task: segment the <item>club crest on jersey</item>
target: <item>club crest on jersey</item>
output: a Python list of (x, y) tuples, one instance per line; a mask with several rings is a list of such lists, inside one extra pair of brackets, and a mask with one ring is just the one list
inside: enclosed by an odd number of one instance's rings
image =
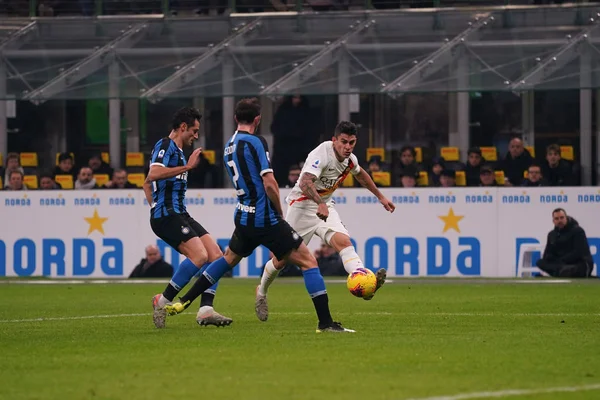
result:
[(190, 230), (188, 227), (182, 226), (181, 228), (181, 232), (185, 235), (189, 234)]

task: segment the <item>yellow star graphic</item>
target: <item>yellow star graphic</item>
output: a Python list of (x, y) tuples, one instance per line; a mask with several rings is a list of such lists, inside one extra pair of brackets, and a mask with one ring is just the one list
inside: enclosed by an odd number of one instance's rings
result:
[(464, 216), (459, 216), (454, 214), (454, 210), (450, 207), (448, 215), (444, 216), (438, 216), (438, 218), (445, 222), (443, 233), (447, 232), (449, 229), (453, 229), (457, 232), (460, 233), (458, 222), (464, 218)]
[(84, 218), (90, 225), (88, 232), (89, 236), (93, 231), (97, 230), (98, 231), (103, 235), (105, 234), (103, 227), (103, 223), (107, 221), (109, 219), (107, 218), (101, 218), (98, 213), (97, 209), (95, 209), (94, 212), (93, 217), (88, 218)]

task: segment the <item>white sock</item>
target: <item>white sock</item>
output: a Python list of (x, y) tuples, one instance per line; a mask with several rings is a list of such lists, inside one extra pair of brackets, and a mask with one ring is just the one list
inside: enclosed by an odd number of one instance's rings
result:
[(161, 295), (158, 301), (158, 306), (161, 308), (165, 306), (171, 302), (167, 299), (161, 294)]
[(211, 306), (201, 306), (198, 311), (197, 316), (200, 317), (204, 315), (205, 314), (210, 314), (214, 313), (214, 308)]
[(361, 260), (355, 250), (354, 246), (349, 246), (349, 247), (342, 249), (339, 253), (343, 263), (345, 270), (350, 274), (359, 268), (365, 268)]
[(272, 259), (266, 263), (259, 287), (258, 288), (258, 294), (262, 296), (266, 296), (268, 288), (278, 275), (280, 271), (276, 269), (272, 260)]

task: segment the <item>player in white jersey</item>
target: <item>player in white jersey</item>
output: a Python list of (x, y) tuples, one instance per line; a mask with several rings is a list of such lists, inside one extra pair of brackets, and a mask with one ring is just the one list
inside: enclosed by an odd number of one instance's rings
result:
[[(285, 219), (302, 238), (307, 245), (315, 234), (339, 253), (348, 274), (364, 266), (350, 240), (350, 236), (334, 207), (333, 194), (350, 173), (358, 182), (376, 196), (387, 211), (394, 212), (395, 205), (381, 193), (369, 175), (358, 163), (357, 157), (352, 153), (357, 141), (357, 126), (349, 121), (342, 121), (336, 127), (334, 137), (318, 146), (308, 155), (298, 181), (286, 199), (289, 207)], [(266, 264), (260, 284), (257, 288), (255, 308), (257, 316), (262, 322), (268, 319), (267, 290), (286, 263), (273, 257)], [(378, 290), (385, 282), (386, 270), (382, 268), (376, 272)], [(370, 300), (372, 296), (364, 299)]]

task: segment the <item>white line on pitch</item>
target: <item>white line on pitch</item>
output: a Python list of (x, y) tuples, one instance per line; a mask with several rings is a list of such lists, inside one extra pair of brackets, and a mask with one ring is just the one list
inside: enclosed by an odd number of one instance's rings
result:
[(514, 389), (495, 391), (472, 393), (467, 393), (445, 396), (440, 396), (421, 398), (413, 398), (407, 400), (463, 400), (472, 399), (495, 398), (501, 398), (513, 396), (530, 395), (565, 392), (575, 392), (596, 390), (600, 390), (600, 384), (593, 384), (589, 385), (565, 387), (557, 387), (534, 389)]
[(62, 317), (43, 317), (27, 319), (0, 320), (0, 323), (15, 323), (34, 322), (57, 321), (77, 320), (94, 319), (102, 319), (130, 317), (149, 316), (152, 314), (146, 313), (137, 313), (135, 314), (120, 314), (98, 315), (84, 316)]

